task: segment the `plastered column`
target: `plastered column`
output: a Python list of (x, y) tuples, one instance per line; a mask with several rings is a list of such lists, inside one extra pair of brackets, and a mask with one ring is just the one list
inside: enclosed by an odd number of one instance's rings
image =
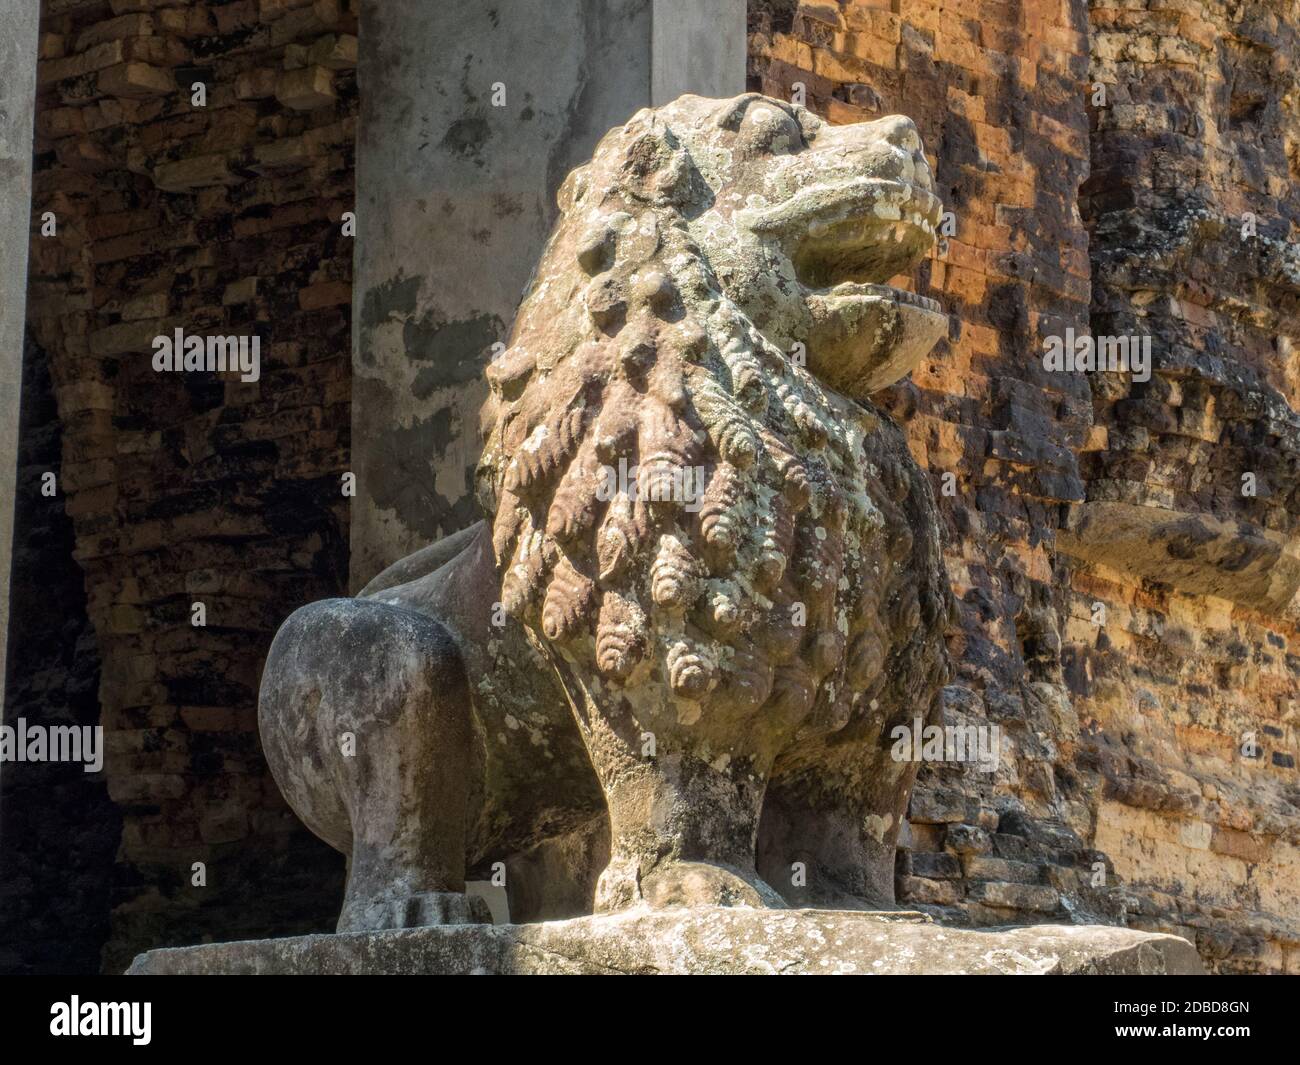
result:
[(359, 68), (362, 102), (357, 149), (357, 236), (354, 281), (353, 471), (358, 476), (351, 525), (351, 577), (354, 590), (396, 559), (476, 520), (471, 483), (480, 448), (477, 418), (486, 391), (481, 377), (495, 343), (505, 342), (515, 309), (555, 216), (555, 192), (568, 171), (588, 157), (599, 137), (644, 106), (690, 91), (716, 96), (736, 95), (744, 86), (745, 4), (740, 0), (501, 0), (491, 5), (425, 3), (421, 0), (386, 0), (363, 8)]
[(0, 0), (0, 149), (0, 705), (3, 705), (9, 602), (9, 592), (27, 276), (28, 240), (32, 191), (32, 153), (39, 5), (31, 0)]

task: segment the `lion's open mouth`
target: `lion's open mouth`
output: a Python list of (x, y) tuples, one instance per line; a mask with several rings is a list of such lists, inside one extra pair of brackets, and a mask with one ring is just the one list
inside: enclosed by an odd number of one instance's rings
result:
[(847, 282), (879, 285), (915, 267), (933, 245), (942, 210), (941, 201), (925, 188), (895, 180), (862, 177), (808, 186), (781, 203), (757, 212), (745, 220), (755, 233), (779, 239), (785, 246), (800, 282), (810, 289), (830, 288)]
[(782, 242), (811, 311), (812, 331), (807, 339), (809, 369), (834, 387), (860, 399), (906, 375), (947, 330), (948, 319), (938, 301), (886, 284), (890, 278), (910, 272), (924, 257), (934, 243), (942, 211), (941, 201), (926, 189), (899, 181), (865, 177), (811, 186), (746, 220), (754, 231)]
[(833, 295), (847, 297), (856, 296), (864, 298), (883, 298), (934, 313), (944, 314), (942, 306), (937, 300), (898, 287), (882, 284), (847, 281), (818, 291), (813, 295), (822, 296)]

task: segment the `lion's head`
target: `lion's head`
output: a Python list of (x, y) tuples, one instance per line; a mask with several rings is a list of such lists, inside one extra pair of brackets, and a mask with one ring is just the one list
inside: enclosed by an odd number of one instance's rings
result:
[(602, 691), (618, 690), (648, 716), (660, 713), (670, 692), (678, 726), (734, 752), (737, 742), (760, 760), (817, 708), (816, 718), (831, 728), (881, 689), (893, 630), (923, 621), (931, 630), (945, 605), (936, 586), (895, 575), (913, 550), (903, 504), (912, 488), (897, 431), (859, 398), (903, 376), (947, 327), (937, 304), (885, 284), (920, 261), (934, 239), (940, 208), (914, 126), (903, 118), (830, 128), (804, 109), (751, 94), (727, 102), (691, 97), (637, 115), (602, 139), (591, 162), (570, 174), (559, 194), (561, 215), (516, 321), (509, 349), (492, 363), (479, 487), (492, 519), (503, 603), (548, 649)]

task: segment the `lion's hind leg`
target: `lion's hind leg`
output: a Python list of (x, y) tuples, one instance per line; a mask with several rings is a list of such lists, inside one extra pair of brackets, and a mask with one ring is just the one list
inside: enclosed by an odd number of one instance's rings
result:
[(471, 703), (460, 655), (445, 628), (427, 615), (374, 601), (338, 599), (310, 604), (289, 617), (275, 638), (265, 669), (260, 698), (260, 726), (268, 761), (288, 802), (315, 833), (349, 856), (348, 883), (337, 930), (346, 931), (488, 920), (483, 901), (464, 895), (467, 806), (473, 765)]

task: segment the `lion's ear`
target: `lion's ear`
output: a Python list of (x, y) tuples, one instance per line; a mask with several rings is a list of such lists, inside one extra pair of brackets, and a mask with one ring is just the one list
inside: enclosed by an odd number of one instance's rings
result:
[(631, 184), (642, 185), (663, 167), (672, 150), (662, 131), (657, 129), (647, 129), (636, 134), (626, 148), (622, 171)]
[(748, 108), (755, 102), (764, 98), (760, 93), (745, 93), (725, 103), (717, 112), (714, 120), (717, 127), (734, 132), (739, 129)]
[(794, 115), (800, 126), (806, 140), (810, 141), (818, 135), (824, 124), (817, 115), (803, 107), (790, 105)]
[(688, 199), (694, 168), (692, 160), (685, 150), (677, 149), (655, 178), (652, 199), (658, 205), (680, 205)]
[(660, 205), (668, 205), (682, 202), (689, 188), (693, 166), (690, 157), (670, 128), (665, 126), (646, 130), (637, 134), (628, 146), (620, 180), (627, 191), (639, 199)]

